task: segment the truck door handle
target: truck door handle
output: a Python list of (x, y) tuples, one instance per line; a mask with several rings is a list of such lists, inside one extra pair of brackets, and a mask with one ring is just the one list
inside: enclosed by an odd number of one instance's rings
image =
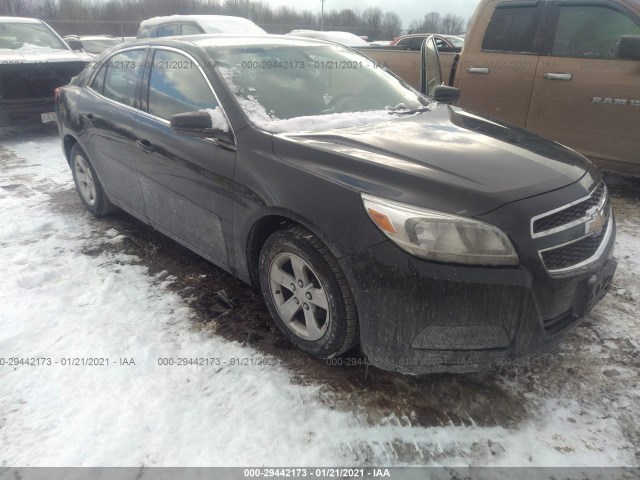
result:
[(555, 80), (559, 80), (568, 81), (572, 80), (573, 75), (570, 73), (557, 73), (545, 72), (544, 74), (544, 78), (546, 79)]
[(154, 148), (149, 141), (145, 140), (136, 140), (136, 145), (146, 153), (149, 154), (153, 153), (155, 149)]
[(490, 70), (486, 67), (469, 67), (467, 71), (469, 72), (467, 73), (480, 74), (488, 74)]

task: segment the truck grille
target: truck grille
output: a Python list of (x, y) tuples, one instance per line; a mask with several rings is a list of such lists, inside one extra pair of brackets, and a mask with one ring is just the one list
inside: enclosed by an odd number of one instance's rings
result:
[(575, 204), (565, 207), (558, 211), (546, 215), (540, 218), (534, 220), (532, 229), (534, 236), (541, 236), (547, 232), (577, 221), (588, 218), (588, 211), (602, 203), (607, 193), (605, 184), (602, 181), (595, 190), (586, 198)]
[(54, 92), (55, 88), (68, 84), (72, 77), (81, 72), (85, 64), (81, 60), (72, 62), (63, 62), (8, 64), (0, 65), (0, 100), (6, 101), (35, 99), (40, 98), (54, 98)]

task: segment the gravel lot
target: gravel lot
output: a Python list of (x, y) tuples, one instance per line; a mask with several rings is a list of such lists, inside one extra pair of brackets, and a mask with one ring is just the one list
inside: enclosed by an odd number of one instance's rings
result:
[[(640, 181), (609, 175), (618, 226), (618, 269), (610, 294), (556, 351), (492, 373), (409, 377), (367, 368), (358, 352), (349, 352), (333, 366), (300, 353), (277, 331), (258, 293), (125, 213), (97, 220), (82, 209), (55, 132), (5, 132), (0, 138), (0, 332), (0, 357), (62, 357), (108, 357), (117, 364), (108, 367), (47, 365), (0, 367), (0, 466), (317, 465), (640, 466)], [(159, 367), (157, 357), (250, 358), (251, 365)], [(134, 359), (135, 365), (118, 364), (121, 358)]]

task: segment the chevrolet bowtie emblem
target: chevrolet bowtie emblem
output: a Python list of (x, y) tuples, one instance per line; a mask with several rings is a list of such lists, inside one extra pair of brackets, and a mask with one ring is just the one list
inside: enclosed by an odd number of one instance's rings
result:
[(607, 217), (606, 217), (604, 207), (591, 214), (591, 218), (586, 222), (586, 229), (585, 234), (593, 236), (598, 236), (602, 231), (605, 225)]

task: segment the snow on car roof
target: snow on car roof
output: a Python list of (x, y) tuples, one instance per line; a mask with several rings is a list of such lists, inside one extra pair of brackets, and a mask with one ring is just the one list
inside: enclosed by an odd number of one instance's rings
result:
[(294, 30), (286, 35), (313, 38), (339, 43), (348, 46), (367, 46), (370, 44), (353, 33), (341, 31), (327, 31), (305, 30)]
[(29, 23), (38, 24), (43, 23), (42, 21), (37, 19), (25, 17), (21, 17), (3, 16), (5, 17), (0, 17), (0, 23)]
[(148, 19), (141, 22), (140, 26), (151, 26), (169, 22), (181, 22), (194, 21), (207, 23), (213, 21), (223, 21), (228, 23), (231, 22), (239, 24), (251, 24), (256, 25), (252, 21), (242, 17), (221, 15), (173, 15), (169, 16), (159, 16)]
[(332, 45), (326, 41), (304, 37), (266, 34), (262, 35), (257, 34), (253, 35), (241, 34), (202, 34), (204, 35), (175, 37), (174, 39), (182, 40), (191, 42), (203, 48), (217, 46), (246, 46), (248, 45), (291, 46), (295, 45), (300, 46), (321, 46)]

